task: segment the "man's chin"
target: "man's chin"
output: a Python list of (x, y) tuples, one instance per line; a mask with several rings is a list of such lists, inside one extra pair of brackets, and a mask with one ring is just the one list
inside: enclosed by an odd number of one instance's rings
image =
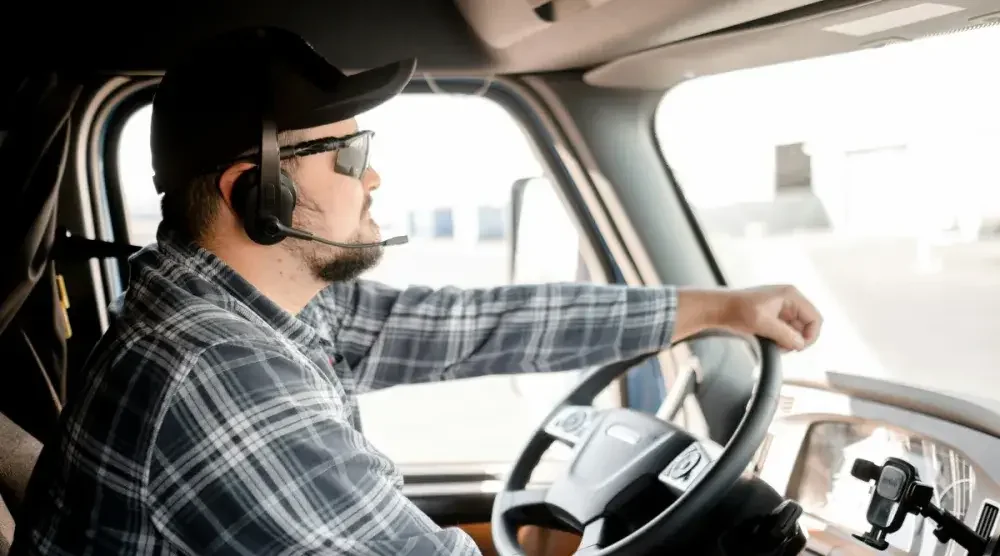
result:
[[(318, 279), (328, 283), (354, 280), (364, 273), (377, 265), (381, 260), (384, 248), (380, 246), (369, 246), (371, 247), (342, 248), (340, 254), (334, 258), (321, 261), (315, 261), (312, 265), (312, 271)], [(367, 243), (370, 242), (358, 239), (351, 243)], [(376, 242), (380, 239), (373, 239), (372, 242)]]

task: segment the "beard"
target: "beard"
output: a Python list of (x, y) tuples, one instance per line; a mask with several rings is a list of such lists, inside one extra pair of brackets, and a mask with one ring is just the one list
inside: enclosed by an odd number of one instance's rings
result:
[[(318, 242), (289, 238), (284, 241), (291, 254), (301, 261), (318, 280), (329, 283), (353, 280), (377, 265), (381, 260), (384, 248), (380, 246), (357, 248), (345, 248), (326, 245)], [(318, 210), (308, 202), (300, 202), (293, 213), (293, 226), (312, 232), (320, 228), (321, 216)], [(367, 243), (381, 240), (376, 223), (364, 218), (371, 203), (370, 198), (362, 211), (361, 220), (362, 226), (371, 230), (371, 234), (367, 238), (360, 230), (342, 243)]]

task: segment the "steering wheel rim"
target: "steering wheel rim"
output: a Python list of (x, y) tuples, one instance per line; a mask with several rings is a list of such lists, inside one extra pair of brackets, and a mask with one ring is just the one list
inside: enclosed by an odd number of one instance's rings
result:
[[(524, 490), (544, 451), (559, 437), (553, 434), (552, 426), (568, 408), (590, 406), (596, 395), (615, 379), (651, 355), (595, 369), (580, 381), (548, 415), (523, 448), (495, 499), (491, 519), (491, 532), (499, 556), (524, 556), (513, 525), (549, 524), (531, 522), (535, 517), (521, 511), (536, 504), (561, 522), (584, 534), (577, 555), (596, 556), (643, 553), (665, 546), (683, 537), (689, 525), (719, 503), (744, 472), (764, 440), (777, 409), (782, 381), (779, 348), (770, 340), (756, 336), (760, 349), (757, 381), (743, 417), (729, 441), (717, 456), (703, 442), (671, 424), (626, 408), (595, 411), (596, 421), (585, 422), (568, 469), (548, 490)], [(643, 466), (659, 465), (665, 457), (670, 461), (655, 477), (680, 489), (670, 477), (682, 468), (691, 474), (690, 481), (669, 506), (643, 526), (608, 546), (599, 546), (607, 507), (597, 509), (608, 500), (619, 500), (624, 494), (624, 484), (634, 484), (638, 477), (647, 476), (656, 469), (639, 469)], [(646, 432), (650, 437), (621, 469), (615, 469), (604, 482), (592, 489), (582, 484), (579, 477), (569, 478), (577, 467), (593, 469), (593, 465), (583, 461), (588, 451), (607, 457), (607, 436), (621, 439), (620, 430), (630, 430), (640, 437)], [(622, 489), (611, 498), (604, 488)]]

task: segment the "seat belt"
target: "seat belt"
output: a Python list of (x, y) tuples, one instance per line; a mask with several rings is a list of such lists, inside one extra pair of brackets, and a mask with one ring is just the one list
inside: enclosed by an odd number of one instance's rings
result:
[[(67, 229), (61, 227), (57, 229), (50, 257), (55, 262), (79, 262), (91, 259), (126, 258), (140, 250), (140, 247), (125, 243), (118, 243), (86, 238), (71, 234)], [(73, 335), (68, 311), (70, 304), (63, 275), (56, 273), (56, 283), (57, 301), (61, 309), (63, 320), (64, 338), (68, 339)]]
[(106, 259), (111, 258), (127, 258), (142, 248), (126, 243), (118, 243), (86, 238), (73, 235), (64, 228), (59, 228), (57, 232), (53, 247), (51, 258), (57, 261), (69, 261), (76, 262), (88, 260), (92, 258)]

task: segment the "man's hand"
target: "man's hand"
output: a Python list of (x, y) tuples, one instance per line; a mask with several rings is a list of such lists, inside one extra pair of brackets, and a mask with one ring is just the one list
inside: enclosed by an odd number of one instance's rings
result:
[(679, 289), (677, 319), (672, 341), (676, 342), (707, 329), (726, 329), (738, 334), (763, 336), (772, 340), (785, 350), (800, 350), (813, 344), (818, 337), (822, 323), (822, 318), (815, 306), (809, 301), (793, 286), (784, 285), (741, 289), (702, 290), (698, 289)]

